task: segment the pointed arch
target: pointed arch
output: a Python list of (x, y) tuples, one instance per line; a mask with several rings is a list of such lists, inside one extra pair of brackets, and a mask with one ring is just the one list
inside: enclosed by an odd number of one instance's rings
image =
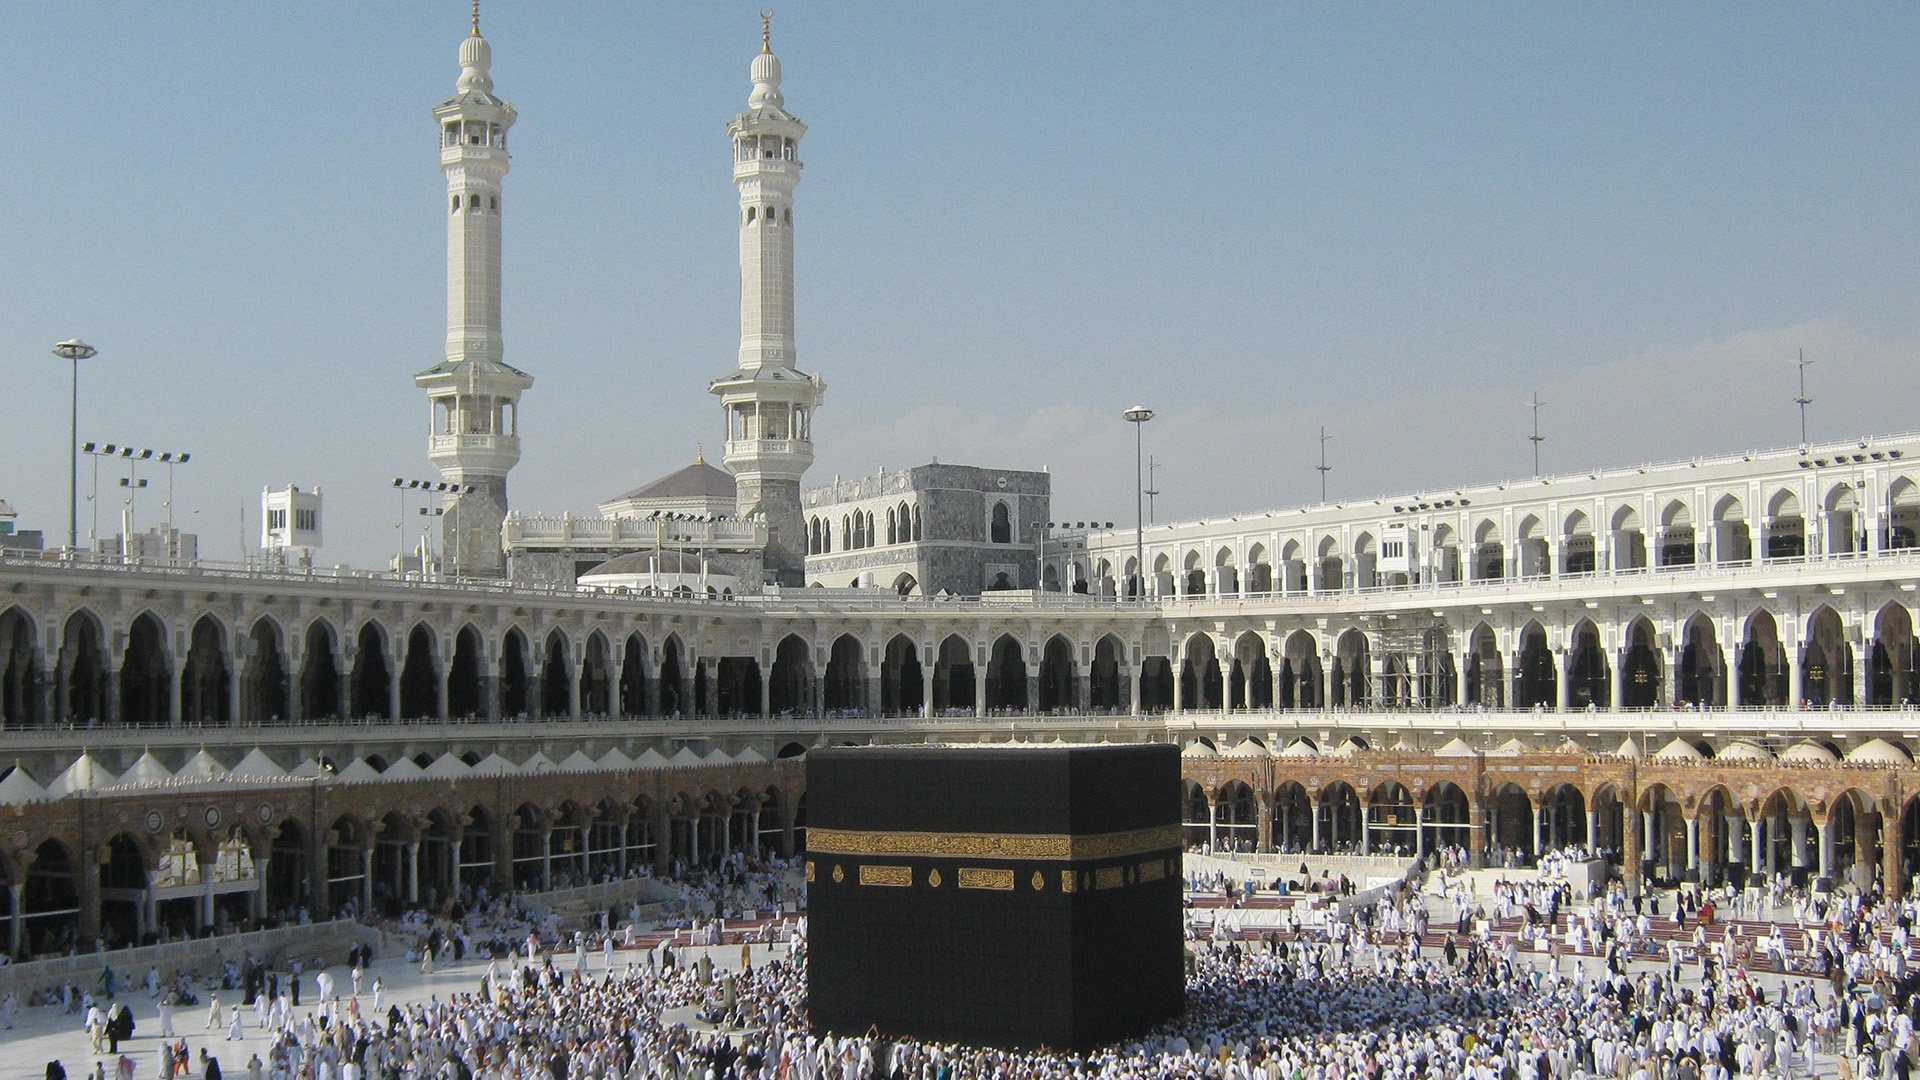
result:
[(572, 683), (574, 666), (570, 640), (560, 628), (554, 627), (547, 635), (543, 649), (540, 679), (540, 714), (544, 717), (557, 717), (572, 716), (574, 712)]
[(646, 639), (637, 632), (628, 634), (623, 652), (619, 689), (620, 697), (619, 715), (631, 717), (648, 714), (653, 711), (649, 705), (646, 668), (649, 655)]
[(429, 718), (441, 715), (439, 699), (441, 683), (439, 672), (437, 635), (426, 622), (418, 622), (408, 631), (400, 681), (400, 716), (406, 719)]
[(356, 637), (350, 685), (351, 696), (350, 711), (354, 718), (393, 718), (392, 687), (392, 668), (388, 659), (388, 635), (385, 627), (376, 620), (369, 620), (361, 626)]
[(330, 622), (323, 618), (315, 618), (308, 625), (304, 633), (299, 686), (301, 717), (306, 720), (340, 719), (343, 715), (342, 679), (338, 636)]
[(510, 626), (502, 637), (499, 666), (500, 715), (509, 719), (533, 716), (536, 703), (531, 680), (530, 643), (524, 631), (518, 626)]
[(1047, 639), (1042, 648), (1040, 668), (1038, 674), (1038, 708), (1043, 713), (1073, 712), (1078, 708), (1073, 650), (1071, 643), (1063, 635), (1055, 634)]
[(232, 662), (226, 626), (210, 613), (195, 621), (190, 632), (188, 656), (181, 677), (182, 722), (207, 726), (226, 726), (232, 722), (231, 679)]
[[(54, 707), (56, 717), (72, 723), (96, 723), (113, 719), (110, 715), (104, 629), (99, 620), (89, 609), (81, 608), (72, 613), (63, 625), (55, 678), (56, 700)], [(137, 722), (126, 716), (123, 706), (123, 717), (129, 722)], [(23, 624), (15, 621), (16, 634)], [(16, 637), (15, 652), (20, 648)]]
[(242, 697), (240, 705), (240, 723), (254, 725), (277, 722), (288, 716), (288, 680), (281, 627), (269, 616), (262, 616), (254, 622), (249, 632), (249, 644), (242, 674)]
[[(43, 680), (36, 622), (19, 606), (10, 606), (0, 614), (0, 727), (14, 728), (38, 725), (43, 722), (41, 691)], [(95, 666), (86, 685), (90, 689), (95, 718), (104, 719), (104, 667), (98, 662), (104, 657), (95, 638)]]
[(830, 647), (823, 682), (824, 707), (831, 712), (865, 712), (867, 707), (865, 650), (859, 639), (850, 634), (841, 634)]
[(937, 649), (933, 679), (934, 708), (937, 714), (976, 711), (976, 681), (973, 647), (962, 635), (955, 633), (942, 638)]
[(476, 626), (470, 623), (461, 626), (455, 636), (453, 653), (447, 674), (447, 714), (454, 718), (477, 718), (489, 715), (483, 676), (486, 664), (484, 639)]

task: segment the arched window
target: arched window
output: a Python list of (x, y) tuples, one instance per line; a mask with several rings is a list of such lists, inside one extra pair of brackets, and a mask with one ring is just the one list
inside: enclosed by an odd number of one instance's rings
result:
[(887, 529), (886, 533), (888, 545), (893, 545), (899, 542), (896, 511), (890, 507), (887, 514)]
[(923, 539), (922, 516), (920, 507), (916, 505), (913, 509), (912, 528), (912, 540), (918, 542)]
[(489, 196), (489, 209), (492, 210), (497, 211), (499, 207), (498, 196)]
[(746, 215), (747, 224), (753, 224), (757, 219), (757, 207), (748, 207)]
[(787, 225), (792, 225), (792, 208), (787, 208), (784, 212), (784, 220)]
[(876, 529), (876, 521), (873, 513), (869, 512), (865, 516), (865, 532), (868, 547), (878, 544), (878, 537)]
[(1012, 542), (1012, 532), (1009, 509), (1006, 503), (997, 501), (994, 505), (992, 512), (990, 542), (1004, 545)]

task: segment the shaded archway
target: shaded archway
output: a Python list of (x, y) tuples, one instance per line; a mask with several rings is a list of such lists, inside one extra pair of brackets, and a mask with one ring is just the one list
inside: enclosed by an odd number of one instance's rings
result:
[(342, 716), (341, 679), (337, 641), (332, 626), (323, 619), (315, 619), (307, 628), (299, 678), (300, 686), (301, 715), (305, 720), (336, 719)]
[(949, 634), (941, 642), (941, 647), (933, 656), (933, 712), (938, 713), (973, 713), (973, 647), (959, 634)]
[(1747, 622), (1744, 640), (1739, 650), (1738, 677), (1740, 681), (1742, 704), (1750, 706), (1780, 706), (1786, 704), (1787, 682), (1785, 653), (1780, 641), (1777, 624), (1772, 612), (1762, 609), (1752, 613)]
[(1213, 825), (1214, 845), (1216, 850), (1250, 853), (1256, 850), (1259, 821), (1258, 799), (1250, 786), (1240, 780), (1228, 780), (1216, 794)]
[(1442, 848), (1456, 849), (1456, 854), (1463, 856), (1470, 845), (1470, 809), (1466, 794), (1460, 786), (1450, 781), (1441, 781), (1427, 789), (1423, 803), (1424, 810), (1425, 850), (1432, 851)]
[(1651, 622), (1642, 616), (1631, 621), (1626, 629), (1620, 677), (1622, 681), (1620, 696), (1623, 706), (1630, 708), (1651, 708), (1662, 704), (1665, 697), (1662, 659), (1655, 630)]
[(986, 675), (986, 706), (989, 712), (1024, 712), (1029, 706), (1027, 691), (1027, 668), (1022, 645), (1010, 635), (1002, 635), (993, 643)]
[(1723, 673), (1724, 660), (1717, 639), (1717, 633), (1712, 620), (1703, 614), (1696, 613), (1685, 625), (1678, 678), (1678, 702), (1683, 705), (1696, 703), (1711, 706), (1721, 706), (1727, 703)]
[(1570, 784), (1562, 783), (1550, 788), (1542, 795), (1539, 826), (1540, 852), (1545, 853), (1588, 843), (1585, 798), (1579, 789)]
[(1274, 796), (1271, 829), (1272, 844), (1276, 850), (1285, 853), (1307, 852), (1311, 844), (1313, 833), (1313, 815), (1311, 799), (1305, 787), (1297, 781), (1286, 781), (1278, 786)]
[(1489, 833), (1488, 858), (1494, 865), (1511, 867), (1529, 864), (1535, 855), (1533, 828), (1534, 823), (1532, 803), (1525, 791), (1516, 784), (1504, 783), (1495, 788), (1489, 797), (1487, 814)]
[(1568, 701), (1573, 708), (1608, 707), (1611, 702), (1611, 674), (1605, 653), (1601, 646), (1597, 626), (1590, 619), (1581, 619), (1574, 627), (1570, 636), (1567, 665)]
[(204, 615), (193, 624), (187, 658), (181, 677), (181, 707), (183, 722), (207, 726), (224, 726), (232, 722), (231, 667), (226, 628), (213, 615)]
[(1077, 708), (1075, 689), (1075, 667), (1072, 647), (1063, 636), (1056, 635), (1049, 638), (1043, 647), (1038, 678), (1038, 709), (1044, 713), (1072, 712)]
[(776, 648), (769, 687), (770, 711), (776, 715), (792, 714), (809, 715), (813, 710), (813, 703), (810, 650), (805, 640), (797, 635), (788, 635), (781, 640)]
[(503, 718), (525, 718), (533, 714), (534, 698), (530, 677), (529, 641), (518, 627), (510, 627), (502, 639), (499, 680), (500, 712)]
[(354, 718), (391, 718), (391, 669), (387, 659), (385, 631), (378, 623), (370, 621), (362, 625), (357, 638), (350, 681), (351, 700), (350, 711)]
[(1915, 700), (1916, 687), (1920, 687), (1920, 677), (1916, 677), (1916, 646), (1911, 615), (1901, 603), (1888, 603), (1875, 615), (1869, 669), (1869, 704), (1878, 705), (1910, 704)]
[(1089, 674), (1089, 707), (1096, 712), (1111, 712), (1126, 708), (1131, 705), (1122, 666), (1125, 646), (1111, 634), (1102, 637), (1096, 642)]
[(1335, 658), (1333, 706), (1364, 707), (1372, 701), (1372, 681), (1370, 643), (1366, 634), (1357, 629), (1350, 629), (1342, 634), (1337, 641)]
[(77, 931), (80, 912), (80, 898), (77, 878), (78, 862), (68, 848), (58, 840), (48, 839), (35, 849), (26, 868), (20, 907), (23, 954), (13, 959), (20, 960), (77, 950)]
[(408, 634), (400, 682), (400, 716), (406, 719), (430, 718), (439, 715), (439, 681), (435, 634), (425, 623), (417, 623)]
[(1514, 703), (1517, 708), (1552, 707), (1557, 703), (1557, 673), (1553, 654), (1544, 629), (1538, 622), (1530, 622), (1521, 633), (1521, 645), (1514, 675)]
[(171, 666), (164, 626), (157, 617), (148, 612), (137, 617), (130, 626), (120, 674), (120, 703), (123, 720), (128, 724), (146, 726), (167, 726), (172, 720)]
[(1170, 660), (1165, 655), (1147, 655), (1142, 661), (1140, 675), (1140, 691), (1141, 711), (1148, 714), (1169, 712), (1174, 706), (1175, 680)]
[(613, 712), (613, 684), (611, 650), (606, 635), (596, 629), (588, 637), (581, 666), (579, 695), (581, 712), (586, 716), (605, 717)]
[(1469, 637), (1465, 676), (1466, 680), (1465, 699), (1468, 704), (1491, 709), (1505, 708), (1506, 688), (1503, 665), (1495, 634), (1491, 627), (1483, 623), (1477, 626)]
[(1413, 795), (1404, 785), (1396, 781), (1386, 781), (1376, 786), (1370, 793), (1365, 812), (1367, 825), (1363, 846), (1368, 853), (1388, 853), (1404, 857), (1415, 855), (1420, 846), (1420, 829)]
[(1356, 790), (1347, 781), (1335, 781), (1322, 788), (1318, 799), (1317, 814), (1319, 851), (1335, 853), (1347, 853), (1359, 851), (1362, 833), (1362, 811)]
[(485, 647), (479, 631), (471, 625), (462, 627), (456, 635), (454, 649), (447, 680), (447, 712), (453, 718), (471, 718), (487, 715), (486, 691), (482, 680), (485, 667)]
[[(0, 615), (0, 727), (19, 727), (41, 723), (41, 668), (34, 622), (19, 607), (10, 607)], [(104, 719), (104, 670), (96, 625), (94, 637), (93, 670), (87, 685), (94, 700), (91, 710), (95, 718)]]
[(620, 716), (643, 716), (648, 713), (646, 664), (648, 656), (648, 647), (644, 638), (637, 633), (628, 635), (623, 653), (619, 688), (620, 694)]
[(267, 868), (266, 893), (267, 912), (273, 918), (288, 925), (299, 922), (302, 909), (311, 915), (309, 836), (298, 821), (283, 818), (273, 831)]
[(1853, 647), (1847, 639), (1839, 616), (1832, 608), (1822, 605), (1808, 619), (1806, 640), (1802, 650), (1802, 698), (1812, 707), (1854, 704), (1853, 667)]
[(1321, 665), (1316, 644), (1312, 634), (1305, 630), (1297, 630), (1287, 638), (1283, 654), (1280, 680), (1281, 692), (1280, 707), (1311, 709), (1323, 707), (1322, 692), (1323, 681)]
[(564, 717), (573, 715), (572, 690), (572, 659), (570, 645), (564, 633), (557, 628), (549, 632), (544, 646), (540, 678), (540, 715), (544, 717)]
[(685, 673), (685, 663), (678, 634), (668, 634), (665, 641), (660, 643), (660, 716), (665, 717), (678, 717), (694, 704), (687, 700), (687, 685)]
[(903, 633), (888, 639), (883, 659), (881, 683), (882, 713), (889, 715), (915, 715), (921, 712), (925, 703), (925, 682), (917, 646)]
[[(72, 614), (65, 623), (57, 663), (56, 688), (59, 698), (54, 704), (56, 717), (78, 725), (112, 720), (106, 692), (108, 681), (103, 629), (97, 619), (90, 611), (82, 610)], [(37, 689), (37, 678), (15, 685), (18, 690)], [(17, 655), (21, 646), (17, 639), (9, 655)], [(23, 616), (13, 622), (17, 633), (22, 624)], [(32, 712), (38, 709), (36, 692)], [(31, 675), (31, 666), (22, 669)]]
[(367, 859), (371, 847), (368, 828), (351, 815), (344, 815), (335, 820), (326, 837), (326, 853), (327, 893), (329, 913), (336, 918), (351, 913), (366, 913), (370, 898), (368, 894)]
[(823, 683), (824, 706), (829, 711), (843, 713), (864, 713), (866, 705), (866, 690), (864, 649), (858, 639), (849, 634), (843, 634), (834, 640), (829, 652)]
[(1185, 711), (1209, 711), (1221, 709), (1223, 700), (1224, 680), (1213, 638), (1205, 634), (1196, 634), (1187, 640), (1183, 653), (1180, 675), (1180, 706)]
[(288, 685), (280, 627), (271, 618), (263, 617), (255, 621), (249, 634), (248, 654), (242, 670), (240, 721), (245, 724), (258, 724), (276, 722), (287, 716)]

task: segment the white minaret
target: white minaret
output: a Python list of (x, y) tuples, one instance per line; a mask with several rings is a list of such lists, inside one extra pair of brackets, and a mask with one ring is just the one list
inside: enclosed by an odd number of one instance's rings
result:
[(740, 515), (761, 515), (769, 529), (767, 567), (782, 585), (804, 585), (805, 527), (800, 504), (800, 480), (813, 461), (811, 418), (826, 389), (823, 380), (797, 371), (794, 329), (794, 236), (793, 191), (801, 175), (797, 146), (807, 127), (784, 108), (780, 63), (771, 51), (768, 18), (763, 15), (763, 49), (750, 66), (753, 85), (747, 108), (727, 126), (734, 146), (733, 176), (740, 193), (741, 338), (738, 371), (709, 385), (722, 400), (727, 422), (724, 463), (736, 476)]
[(474, 0), (472, 31), (459, 48), (461, 69), (456, 95), (433, 110), (440, 127), (440, 162), (448, 182), (448, 199), (441, 209), (448, 214), (448, 324), (445, 361), (416, 376), (414, 382), (428, 393), (431, 407), (429, 459), (461, 493), (448, 496), (442, 526), (446, 568), (454, 574), (501, 577), (506, 571), (500, 532), (507, 512), (506, 476), (520, 456), (517, 426), (519, 397), (534, 379), (505, 363), (501, 326), (502, 181), (509, 168), (507, 132), (517, 117), (511, 105), (493, 94), (490, 46), (479, 32), (479, 4)]

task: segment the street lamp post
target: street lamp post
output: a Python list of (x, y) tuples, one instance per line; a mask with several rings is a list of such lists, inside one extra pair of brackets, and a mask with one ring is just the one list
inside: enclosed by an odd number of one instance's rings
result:
[(1146, 594), (1143, 543), (1144, 514), (1143, 501), (1144, 484), (1142, 458), (1143, 437), (1142, 430), (1145, 423), (1154, 417), (1154, 411), (1146, 407), (1137, 405), (1123, 412), (1123, 417), (1136, 427), (1136, 571), (1139, 577), (1139, 598), (1144, 599)]
[(59, 343), (53, 349), (54, 355), (70, 361), (72, 366), (72, 378), (70, 400), (70, 507), (69, 538), (67, 549), (70, 553), (77, 547), (77, 461), (79, 449), (77, 435), (77, 371), (79, 361), (97, 356), (97, 350), (78, 339), (70, 339)]

